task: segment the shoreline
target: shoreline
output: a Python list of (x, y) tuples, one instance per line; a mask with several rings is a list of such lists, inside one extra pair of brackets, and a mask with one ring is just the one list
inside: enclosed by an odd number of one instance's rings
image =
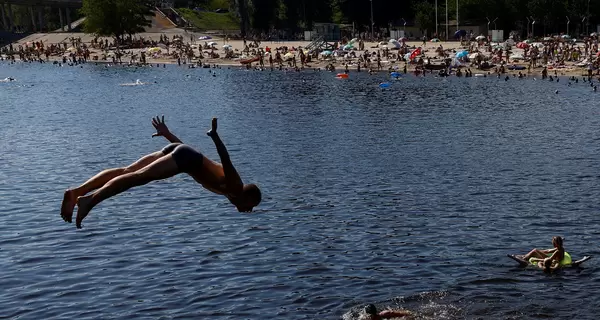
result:
[[(181, 58), (181, 66), (197, 65), (199, 61), (204, 65), (227, 67), (248, 68), (238, 61), (254, 56), (250, 53), (244, 56), (244, 41), (219, 38), (199, 40), (200, 33), (177, 32), (173, 33), (143, 33), (135, 35), (136, 38), (156, 42), (162, 37), (180, 37), (185, 40), (183, 46), (189, 46), (194, 55), (193, 59)], [(72, 48), (71, 39), (80, 39), (79, 44), (87, 46), (89, 53), (87, 64), (98, 64), (111, 65), (116, 64), (108, 56), (114, 54), (114, 50), (107, 50), (92, 48), (91, 44), (95, 37), (84, 33), (37, 33), (24, 38), (12, 44), (14, 48), (32, 46), (38, 41), (46, 46), (69, 43), (69, 50), (62, 50), (62, 54), (56, 52), (43, 61), (47, 63), (63, 63), (63, 57), (68, 54), (72, 57), (79, 58), (79, 55), (70, 54)], [(376, 72), (401, 71), (406, 65), (407, 73), (414, 73), (417, 68), (416, 64), (397, 61), (398, 52), (383, 47), (383, 42), (364, 42), (364, 50), (354, 50), (357, 57), (367, 50), (372, 53), (376, 52), (381, 54), (382, 65), (380, 70), (376, 69), (377, 64), (372, 57), (367, 69), (361, 65), (361, 72)], [(470, 49), (458, 41), (440, 42), (426, 42), (424, 46), (422, 41), (405, 41), (406, 48), (417, 48), (422, 46), (423, 51), (420, 56), (425, 61), (430, 60), (436, 66), (444, 60), (436, 51), (441, 47), (451, 58), (457, 52)], [(324, 59), (319, 55), (303, 69), (319, 69), (324, 70), (329, 63), (335, 67), (334, 72), (344, 73), (348, 63), (348, 70), (357, 71), (358, 58), (352, 57), (341, 57)], [(576, 66), (588, 60), (578, 61), (564, 61), (565, 65), (555, 68), (551, 63), (547, 64), (549, 76), (587, 76), (587, 67)], [(272, 50), (285, 50), (295, 48), (292, 52), (296, 58), (299, 49), (309, 45), (311, 41), (261, 41), (257, 47), (249, 50), (264, 50), (268, 47)], [(529, 62), (520, 60), (508, 62), (501, 60), (506, 69), (504, 74), (511, 75), (516, 75), (520, 73), (526, 76), (540, 75), (543, 67), (539, 66), (528, 71)], [(177, 55), (178, 49), (167, 50), (168, 55), (159, 50), (157, 54), (146, 53), (146, 64), (160, 64), (179, 65)], [(142, 48), (134, 48), (120, 50), (127, 53), (122, 56), (120, 65), (138, 64), (142, 52), (149, 52), (150, 46)], [(495, 62), (493, 68), (479, 69), (466, 63), (458, 67), (464, 70), (470, 69), (472, 74), (496, 75), (495, 67), (500, 67), (500, 62)], [(236, 58), (198, 58), (199, 54), (208, 55), (212, 52), (221, 55), (225, 55), (225, 45), (230, 47)], [(477, 45), (477, 49), (471, 52), (481, 54), (487, 60), (493, 61), (495, 57), (487, 46), (481, 46)], [(511, 52), (516, 55), (522, 55), (524, 50), (514, 47)], [(211, 41), (216, 44), (208, 49), (202, 47)], [(295, 69), (287, 63), (283, 62), (283, 69)], [(519, 66), (522, 70), (509, 70), (507, 66)], [(268, 63), (268, 57), (265, 57), (265, 69), (272, 69)], [(386, 58), (382, 53), (388, 52), (394, 56)], [(260, 68), (256, 61), (250, 68)], [(429, 70), (426, 72), (436, 74), (438, 70)], [(112, 40), (101, 36), (100, 41)], [(273, 69), (276, 70), (280, 67), (274, 63)], [(101, 59), (104, 55), (108, 55), (106, 61)], [(471, 42), (471, 48), (475, 48), (475, 44)], [(600, 75), (596, 69), (594, 76)], [(300, 66), (298, 57), (296, 66)], [(184, 55), (182, 51), (178, 51), (180, 55)]]

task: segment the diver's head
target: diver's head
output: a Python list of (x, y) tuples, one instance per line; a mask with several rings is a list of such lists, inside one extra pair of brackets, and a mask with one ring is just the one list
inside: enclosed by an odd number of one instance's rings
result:
[(251, 212), (254, 207), (260, 203), (262, 198), (260, 189), (254, 184), (248, 184), (244, 185), (241, 197), (239, 199), (235, 204), (239, 212)]

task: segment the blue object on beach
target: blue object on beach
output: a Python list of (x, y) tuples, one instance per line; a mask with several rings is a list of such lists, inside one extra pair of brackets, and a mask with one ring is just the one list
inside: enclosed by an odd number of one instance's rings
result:
[(459, 30), (455, 32), (454, 37), (457, 38), (466, 36), (467, 32), (464, 30)]
[(390, 87), (390, 83), (384, 82), (386, 83), (380, 83), (379, 86), (381, 89), (385, 89)]
[(459, 59), (467, 56), (468, 55), (468, 51), (463, 51), (456, 53), (456, 58), (460, 58)]

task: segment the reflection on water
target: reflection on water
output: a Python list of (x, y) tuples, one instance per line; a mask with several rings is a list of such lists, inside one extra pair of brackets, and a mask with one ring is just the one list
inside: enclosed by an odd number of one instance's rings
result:
[[(0, 318), (197, 318), (248, 319), (271, 318), (294, 319), (334, 318), (355, 319), (366, 303), (411, 309), (422, 319), (505, 318), (513, 319), (556, 318), (594, 319), (599, 307), (595, 259), (584, 267), (548, 276), (534, 269), (518, 269), (506, 253), (523, 253), (533, 247), (550, 247), (553, 235), (564, 235), (566, 248), (575, 258), (597, 254), (599, 186), (597, 97), (584, 84), (550, 83), (528, 79), (404, 77), (383, 91), (378, 86), (388, 76), (351, 73), (349, 79), (334, 79), (335, 74), (320, 72), (259, 72), (219, 69), (214, 78), (208, 69), (159, 68), (143, 69), (0, 64), (0, 78), (15, 77), (19, 80), (0, 85), (3, 116), (0, 128), (0, 288)], [(168, 142), (152, 137), (151, 117), (163, 114), (175, 135), (213, 159), (219, 158), (206, 132), (214, 115), (220, 119), (219, 130), (244, 181), (260, 184), (264, 201), (254, 214), (238, 214), (227, 201), (200, 188), (192, 179), (184, 175), (131, 190), (95, 207), (81, 232), (59, 219), (61, 193), (103, 169), (127, 165), (145, 154), (161, 149)], [(122, 87), (136, 78), (149, 85)]]

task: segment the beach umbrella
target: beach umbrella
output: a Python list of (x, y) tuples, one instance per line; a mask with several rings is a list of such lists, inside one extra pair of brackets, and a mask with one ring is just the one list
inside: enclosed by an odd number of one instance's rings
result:
[(463, 58), (467, 56), (468, 56), (468, 51), (461, 51), (457, 53), (456, 54), (456, 58), (461, 59), (459, 58)]
[(146, 52), (155, 53), (161, 52), (161, 48), (157, 47), (153, 47), (146, 50), (148, 51)]
[(545, 37), (544, 36), (543, 41), (549, 41), (553, 39), (550, 37)]
[(562, 35), (561, 38), (564, 39), (569, 39), (572, 38), (568, 35)]
[(354, 49), (353, 45), (352, 44), (348, 44), (344, 46), (343, 49), (344, 50), (349, 50)]
[(439, 42), (441, 41), (437, 38), (434, 38), (429, 41), (431, 42)]
[(290, 52), (289, 52), (285, 54), (284, 57), (285, 60), (290, 60), (294, 58), (294, 54)]
[(479, 37), (478, 35), (475, 39), (479, 41), (480, 40), (484, 40), (487, 38), (485, 36), (481, 35)]
[(533, 41), (529, 39), (525, 39), (527, 40), (522, 41), (527, 44), (531, 44)]
[(522, 49), (528, 48), (529, 46), (529, 44), (524, 42), (521, 42), (517, 43), (516, 47)]
[(211, 46), (215, 46), (218, 44), (215, 42), (209, 42), (208, 45)]
[(592, 33), (589, 35), (593, 37), (597, 36), (597, 33), (596, 32)]
[(208, 40), (213, 38), (209, 36), (208, 36), (202, 36), (197, 39), (202, 40)]
[(228, 49), (232, 48), (232, 46), (228, 44), (224, 45), (223, 46), (224, 49)]
[(352, 44), (358, 41), (358, 38), (354, 38), (350, 40), (349, 44)]
[(390, 45), (395, 48), (398, 49), (402, 46), (401, 45), (398, 41), (394, 39), (390, 39), (389, 41), (389, 45)]
[(464, 30), (459, 30), (455, 32), (454, 37), (457, 38), (466, 36), (467, 32)]
[(482, 53), (477, 52), (469, 55), (468, 54), (468, 58), (471, 59), (475, 59)]
[(326, 51), (322, 51), (320, 54), (325, 56), (333, 54), (332, 53), (332, 52), (328, 50), (324, 50)]

